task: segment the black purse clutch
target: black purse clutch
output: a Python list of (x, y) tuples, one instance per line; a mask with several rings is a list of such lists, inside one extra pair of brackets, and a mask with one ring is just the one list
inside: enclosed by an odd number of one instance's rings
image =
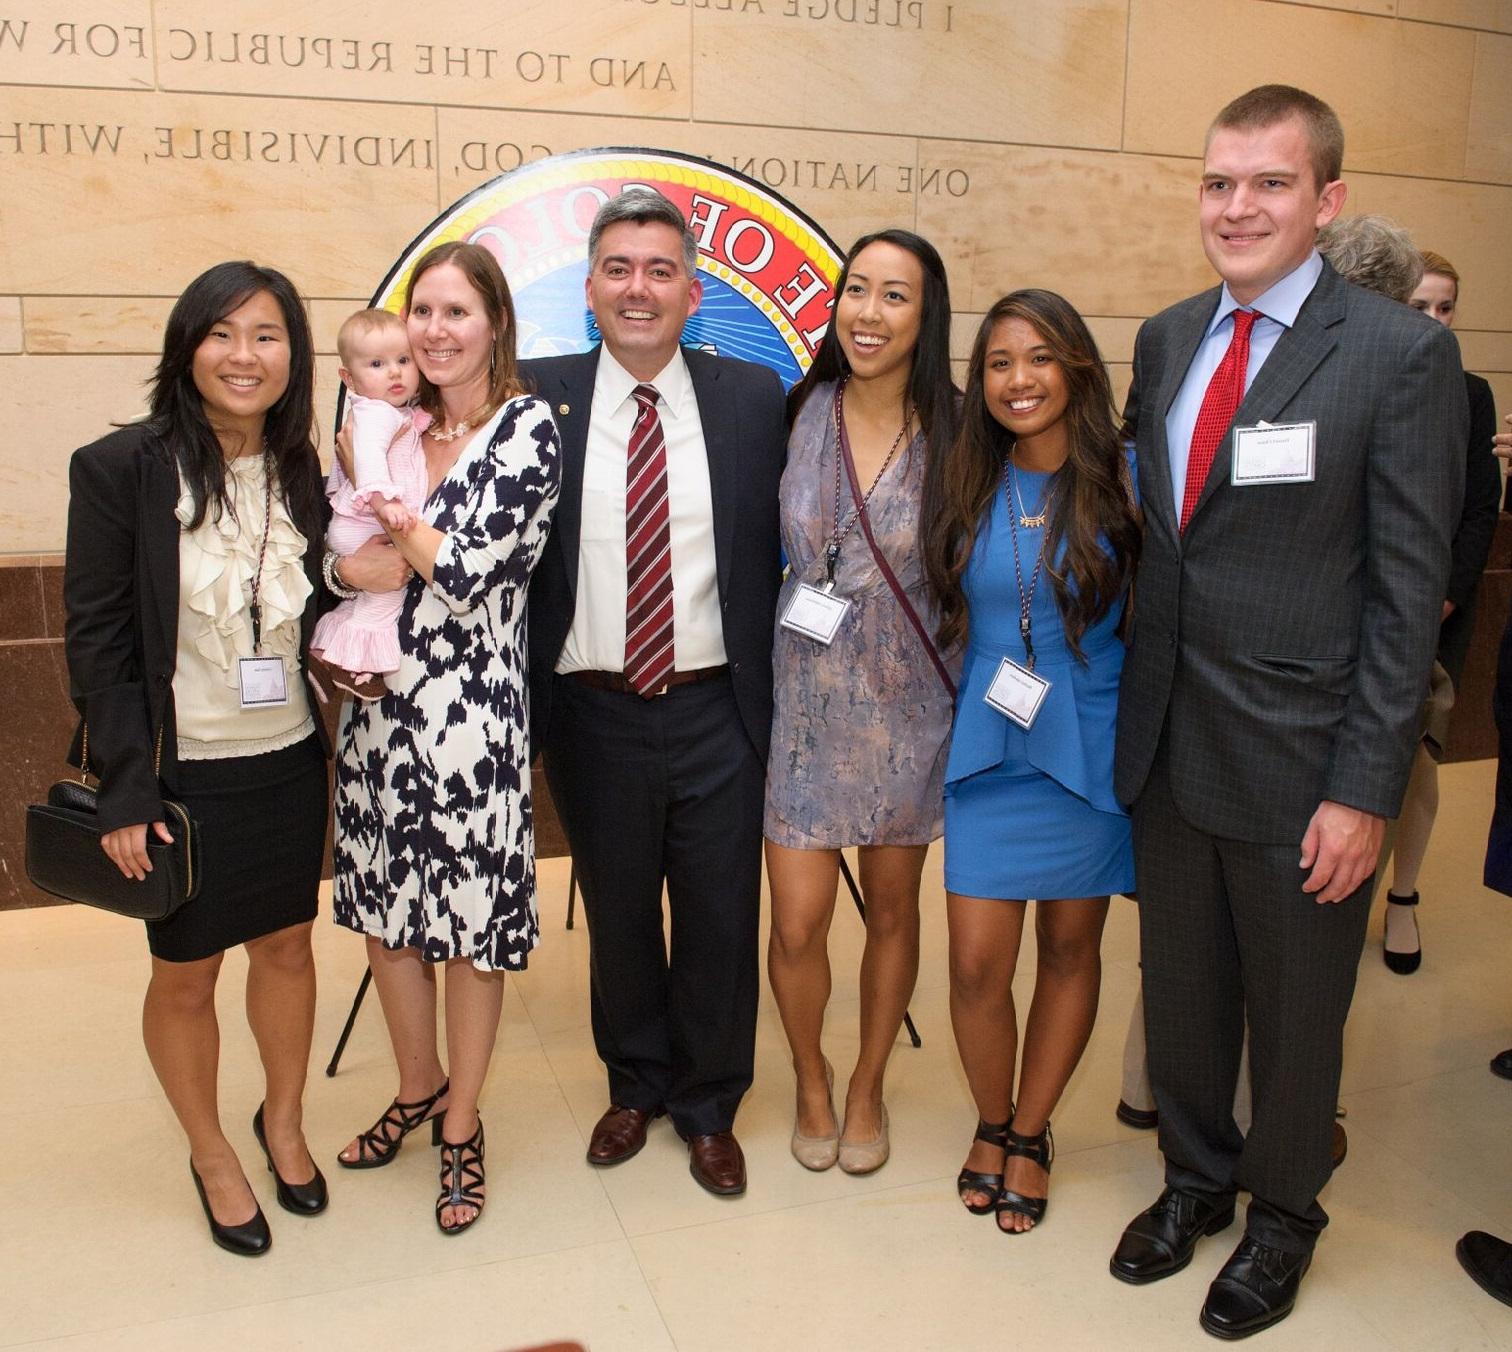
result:
[[(164, 821), (175, 840), (163, 844), (149, 829), (146, 846), (152, 869), (141, 882), (123, 875), (102, 849), (96, 788), (87, 782), (88, 736), (85, 728), (80, 779), (59, 781), (50, 788), (46, 802), (27, 806), (25, 863), (28, 880), (49, 894), (139, 920), (163, 921), (199, 893), (198, 828), (183, 804), (164, 797)], [(159, 729), (153, 769), (160, 765), (162, 733)]]

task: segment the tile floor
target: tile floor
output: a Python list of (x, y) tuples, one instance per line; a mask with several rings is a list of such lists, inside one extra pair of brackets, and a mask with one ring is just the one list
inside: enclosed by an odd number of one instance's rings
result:
[[(1102, 1021), (1055, 1120), (1059, 1152), (1048, 1221), (1034, 1236), (1009, 1240), (961, 1209), (952, 1189), (974, 1119), (949, 1032), (939, 860), (932, 857), (926, 883), (923, 959), (913, 1009), (925, 1046), (898, 1045), (889, 1086), (894, 1158), (872, 1178), (806, 1174), (787, 1154), (792, 1094), (776, 1012), (763, 997), (756, 1083), (738, 1122), (753, 1182), (743, 1199), (716, 1200), (692, 1184), (681, 1145), (663, 1121), (638, 1159), (613, 1171), (590, 1170), (581, 1155), (604, 1092), (587, 1025), (585, 931), (565, 932), (567, 861), (542, 865), (543, 941), (527, 974), (511, 983), (487, 1097), (491, 1197), (483, 1221), (465, 1237), (444, 1240), (432, 1221), (435, 1157), (415, 1140), (385, 1172), (331, 1174), (332, 1208), (312, 1223), (279, 1212), (250, 1134), (260, 1075), (240, 1009), (241, 957), (229, 959), (223, 984), (223, 1110), (276, 1232), (271, 1255), (251, 1263), (211, 1247), (185, 1167), (185, 1149), (141, 1049), (137, 1027), (146, 956), (135, 926), (76, 906), (0, 915), (0, 1345), (79, 1349), (499, 1349), (573, 1336), (596, 1352), (900, 1349), (1200, 1349), (1214, 1346), (1195, 1323), (1204, 1290), (1239, 1231), (1206, 1245), (1188, 1272), (1149, 1288), (1129, 1289), (1107, 1275), (1106, 1259), (1123, 1223), (1160, 1189), (1155, 1140), (1114, 1121), (1126, 1015), (1137, 978), (1134, 908), (1116, 900), (1108, 926)], [(1364, 956), (1344, 1068), (1350, 1156), (1323, 1198), (1333, 1217), (1295, 1315), (1257, 1345), (1286, 1349), (1512, 1349), (1512, 1310), (1483, 1295), (1457, 1268), (1452, 1243), (1470, 1227), (1512, 1235), (1512, 1085), (1487, 1073), (1488, 1057), (1512, 1043), (1512, 903), (1478, 885), (1495, 766), (1480, 761), (1446, 768), (1439, 830), (1423, 878), (1426, 961), (1412, 978), (1393, 977), (1379, 961), (1379, 918)], [(323, 1163), (391, 1097), (392, 1077), (376, 1000), (365, 1007), (337, 1078), (320, 1075), (361, 974), (361, 944), (323, 922), (316, 929), (321, 978), (315, 1072), (308, 1095), (308, 1135)], [(830, 945), (838, 978), (826, 1047), (842, 1068), (856, 1046), (855, 970), (861, 926), (842, 906)]]

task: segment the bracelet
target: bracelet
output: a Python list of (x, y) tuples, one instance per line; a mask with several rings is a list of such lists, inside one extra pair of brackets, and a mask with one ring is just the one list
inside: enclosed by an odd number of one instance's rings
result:
[(344, 600), (356, 599), (360, 594), (360, 590), (348, 587), (341, 582), (335, 568), (341, 556), (332, 550), (324, 554), (321, 572), (326, 587), (332, 594)]

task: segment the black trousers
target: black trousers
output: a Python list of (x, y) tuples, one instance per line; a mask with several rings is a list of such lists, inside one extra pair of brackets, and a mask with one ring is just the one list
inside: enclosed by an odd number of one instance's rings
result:
[[(1292, 1252), (1310, 1252), (1329, 1218), (1316, 1199), (1331, 1174), (1330, 1145), (1340, 1077), (1343, 1029), (1351, 1002), (1369, 913), (1371, 880), (1338, 904), (1321, 904), (1301, 889), (1300, 844), (1270, 845), (1223, 839), (1198, 831), (1182, 818), (1171, 799), (1168, 762), (1161, 751), (1133, 814), (1149, 1071), (1160, 1119), (1159, 1136), (1169, 1186), (1222, 1197), (1244, 1188), (1251, 1193), (1246, 1232), (1263, 1243)], [(1240, 1136), (1232, 1112), (1246, 1018), (1249, 1026), (1254, 1118), (1247, 1136)]]
[[(568, 676), (556, 676), (544, 759), (550, 786), (572, 852), (590, 935), (591, 1017), (596, 1048), (607, 1069), (610, 1101), (649, 1112), (664, 1107), (684, 1135), (727, 1131), (752, 1080), (759, 977), (758, 942), (764, 767), (745, 732), (728, 677), (679, 686), (653, 699), (586, 686)], [(670, 915), (670, 954), (663, 926), (663, 885)]]

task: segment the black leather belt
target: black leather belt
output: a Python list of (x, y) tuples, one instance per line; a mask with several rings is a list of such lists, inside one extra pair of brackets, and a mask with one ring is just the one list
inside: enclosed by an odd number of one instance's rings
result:
[(728, 663), (715, 666), (673, 672), (658, 686), (644, 693), (636, 690), (621, 672), (579, 670), (563, 674), (569, 678), (596, 689), (641, 695), (648, 699), (664, 694), (674, 687), (715, 679), (728, 674), (730, 669)]

